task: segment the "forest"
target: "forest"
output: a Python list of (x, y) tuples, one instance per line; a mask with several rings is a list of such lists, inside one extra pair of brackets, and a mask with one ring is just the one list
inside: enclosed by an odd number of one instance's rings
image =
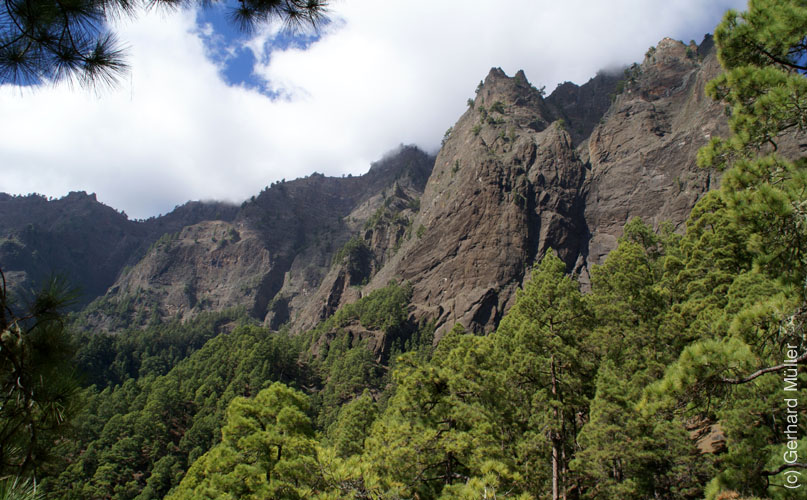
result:
[[(697, 202), (682, 233), (665, 224), (655, 229), (637, 218), (626, 224), (617, 248), (591, 272), (590, 289), (585, 292), (552, 250), (543, 256), (494, 332), (480, 336), (457, 325), (437, 337), (433, 323), (410, 319), (411, 286), (395, 281), (342, 308), (310, 331), (270, 330), (238, 308), (181, 321), (155, 321), (114, 335), (84, 330), (82, 314), (64, 312), (71, 301), (67, 284), (55, 279), (25, 307), (0, 294), (0, 499), (491, 499), (807, 499), (807, 272), (807, 158), (786, 159), (777, 152), (777, 142), (807, 128), (807, 7), (799, 0), (750, 0), (746, 13), (728, 12), (714, 35), (724, 73), (708, 85), (709, 96), (725, 103), (732, 135), (714, 139), (698, 153), (698, 166), (722, 173), (720, 185)], [(376, 355), (357, 331), (380, 331), (390, 344), (387, 355)]]

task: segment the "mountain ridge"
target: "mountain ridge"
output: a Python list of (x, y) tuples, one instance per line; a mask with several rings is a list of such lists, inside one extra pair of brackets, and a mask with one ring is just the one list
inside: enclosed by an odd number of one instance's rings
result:
[[(315, 174), (292, 181), (275, 183), (237, 208), (201, 204), (183, 214), (170, 213), (152, 220), (147, 227), (120, 221), (123, 235), (143, 233), (114, 263), (120, 266), (92, 288), (98, 298), (88, 310), (90, 327), (113, 330), (128, 322), (142, 325), (151, 319), (188, 318), (202, 311), (241, 306), (274, 329), (286, 324), (295, 332), (311, 328), (342, 306), (394, 281), (411, 283), (413, 321), (433, 320), (439, 333), (457, 322), (475, 332), (490, 332), (511, 304), (530, 267), (551, 247), (586, 287), (589, 267), (602, 261), (631, 217), (640, 216), (655, 226), (667, 219), (679, 228), (693, 205), (718, 179), (695, 166), (695, 151), (713, 135), (728, 131), (723, 108), (703, 95), (704, 84), (720, 71), (710, 36), (698, 46), (666, 39), (620, 76), (602, 72), (581, 86), (566, 81), (548, 96), (531, 85), (522, 70), (510, 78), (499, 68), (492, 68), (464, 113), (449, 131), (436, 158), (408, 145), (374, 163), (365, 175), (338, 178)], [(13, 238), (6, 235), (0, 254), (4, 269), (16, 274), (4, 249)]]

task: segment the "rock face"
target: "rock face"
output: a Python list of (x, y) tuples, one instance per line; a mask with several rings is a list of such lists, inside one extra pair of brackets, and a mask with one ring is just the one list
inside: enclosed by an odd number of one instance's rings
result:
[(716, 181), (713, 174), (695, 166), (696, 151), (715, 135), (727, 136), (728, 130), (722, 105), (705, 96), (704, 89), (707, 82), (719, 74), (720, 66), (711, 47), (711, 40), (707, 38), (700, 48), (668, 39), (662, 40), (654, 50), (649, 51), (643, 63), (627, 70), (624, 88), (589, 138), (587, 155), (591, 164), (585, 187), (586, 207), (585, 216), (591, 235), (586, 258), (589, 263), (600, 263), (615, 244), (625, 222), (639, 215), (647, 222), (656, 225), (666, 220), (679, 227), (685, 220), (692, 206)]
[[(113, 330), (124, 324), (142, 325), (154, 318), (189, 318), (202, 311), (242, 307), (251, 315), (276, 328), (293, 320), (302, 327), (312, 326), (332, 313), (343, 303), (358, 298), (358, 289), (354, 285), (365, 283), (373, 271), (384, 262), (382, 256), (369, 256), (365, 268), (350, 268), (348, 272), (333, 263), (338, 252), (376, 212), (397, 198), (415, 199), (421, 194), (435, 159), (414, 147), (402, 147), (374, 165), (361, 177), (331, 178), (316, 173), (303, 179), (276, 183), (243, 205), (230, 220), (203, 221), (186, 227), (174, 234), (167, 234), (155, 243), (138, 263), (125, 271), (103, 297), (88, 310), (87, 321), (92, 327)], [(377, 242), (385, 251), (389, 238)]]
[(98, 202), (95, 195), (82, 192), (72, 192), (61, 199), (51, 200), (39, 195), (13, 197), (0, 192), (0, 265), (8, 280), (20, 294), (28, 288), (37, 288), (53, 274), (63, 275), (81, 294), (79, 305), (83, 305), (96, 297), (105, 293), (125, 266), (136, 264), (149, 246), (163, 234), (178, 231), (183, 227), (201, 220), (233, 219), (237, 207), (219, 203), (190, 202), (174, 210), (171, 214), (139, 222), (131, 221), (123, 214)]
[(602, 73), (581, 87), (565, 82), (547, 99), (528, 83), (523, 71), (511, 78), (494, 68), (482, 84), (472, 105), (454, 126), (438, 156), (414, 225), (423, 228), (418, 239), (407, 241), (400, 252), (369, 284), (377, 288), (393, 278), (412, 282), (416, 316), (435, 318), (439, 329), (458, 322), (475, 331), (490, 331), (508, 308), (531, 266), (549, 249), (554, 249), (586, 286), (589, 265), (600, 263), (614, 247), (625, 223), (637, 215), (655, 226), (666, 220), (681, 227), (694, 203), (716, 182), (712, 175), (695, 167), (696, 152), (713, 135), (728, 132), (722, 107), (704, 96), (704, 84), (717, 75), (719, 67), (708, 37), (699, 48), (665, 38), (643, 63), (628, 68), (621, 78)]
[(435, 167), (421, 201), (421, 209), (414, 221), (415, 237), (405, 242), (401, 250), (373, 279), (371, 287), (383, 286), (389, 279), (402, 279), (413, 283), (413, 302), (417, 308), (416, 314), (435, 318), (438, 325), (460, 322), (477, 330), (489, 330), (498, 322), (522, 280), (527, 266), (549, 248), (556, 248), (571, 267), (585, 243), (585, 226), (582, 218), (583, 200), (580, 195), (586, 169), (574, 151), (571, 136), (564, 130), (539, 92), (528, 83), (522, 71), (510, 79), (499, 69), (492, 69), (472, 104), (453, 128), (436, 160)]
[(617, 87), (624, 76), (622, 72), (609, 72), (601, 71), (587, 83), (581, 86), (566, 82), (558, 86), (546, 100), (553, 113), (571, 125), (568, 130), (576, 146), (588, 139), (592, 131), (599, 123), (605, 113), (611, 106), (613, 97)]
[[(586, 286), (589, 265), (600, 263), (615, 245), (625, 223), (637, 215), (656, 226), (665, 220), (680, 228), (694, 203), (717, 182), (713, 175), (694, 166), (696, 152), (712, 135), (728, 133), (722, 106), (704, 96), (704, 86), (720, 70), (709, 36), (700, 47), (666, 39), (622, 74), (601, 73), (582, 86), (564, 82), (548, 98), (532, 86), (522, 71), (510, 78), (497, 68), (490, 71), (467, 110), (449, 132), (436, 159), (413, 147), (403, 147), (373, 165), (364, 176), (337, 179), (317, 174), (293, 181), (276, 183), (239, 208), (208, 205), (185, 206), (159, 219), (136, 223), (82, 195), (72, 194), (62, 201), (0, 197), (0, 221), (0, 264), (5, 270), (36, 275), (44, 261), (88, 271), (91, 294), (104, 295), (87, 310), (91, 325), (114, 330), (122, 324), (143, 324), (151, 318), (190, 317), (199, 312), (240, 306), (275, 329), (287, 324), (294, 332), (309, 329), (342, 306), (394, 280), (412, 285), (411, 321), (434, 320), (439, 334), (457, 321), (478, 333), (492, 330), (506, 311), (533, 264), (552, 248)], [(36, 214), (31, 221), (35, 238), (15, 214), (26, 210)], [(29, 208), (62, 204), (59, 217)], [(51, 249), (54, 257), (33, 257)]]
[[(221, 310), (240, 305), (260, 294), (268, 279), (261, 279), (265, 270), (271, 268), (271, 256), (255, 232), (233, 223), (222, 221), (206, 221), (183, 228), (179, 233), (168, 233), (154, 243), (140, 262), (124, 272), (103, 298), (102, 303), (108, 307), (94, 307), (88, 316), (88, 324), (96, 328), (114, 330), (117, 326), (143, 324), (154, 316), (185, 319), (202, 310)], [(125, 318), (109, 318), (109, 305)]]

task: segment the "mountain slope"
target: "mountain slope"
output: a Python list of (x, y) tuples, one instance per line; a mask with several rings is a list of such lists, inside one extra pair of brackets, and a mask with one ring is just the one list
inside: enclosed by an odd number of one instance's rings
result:
[(638, 215), (655, 226), (666, 220), (679, 227), (698, 198), (715, 183), (711, 173), (695, 168), (695, 153), (712, 135), (727, 130), (723, 109), (702, 94), (705, 83), (716, 75), (719, 67), (708, 37), (700, 48), (665, 39), (645, 61), (626, 70), (622, 80), (602, 74), (580, 88), (567, 82), (546, 99), (528, 83), (522, 71), (510, 79), (499, 69), (490, 70), (471, 107), (457, 122), (438, 156), (414, 224), (423, 228), (420, 240), (404, 243), (401, 253), (372, 280), (370, 288), (383, 286), (390, 278), (411, 281), (416, 316), (435, 318), (438, 328), (458, 322), (475, 331), (491, 331), (512, 302), (528, 268), (550, 248), (556, 250), (570, 271), (577, 271), (586, 284), (589, 266), (600, 262), (614, 246), (625, 222)]
[[(330, 178), (316, 173), (303, 179), (276, 183), (243, 205), (230, 221), (204, 221), (185, 227), (176, 234), (167, 235), (150, 248), (141, 261), (125, 271), (107, 293), (89, 308), (86, 315), (87, 326), (111, 330), (127, 325), (143, 325), (152, 319), (189, 318), (203, 311), (243, 306), (250, 314), (276, 328), (289, 321), (292, 313), (304, 308), (327, 274), (334, 256), (357, 229), (362, 227), (389, 194), (404, 190), (416, 197), (421, 192), (433, 164), (433, 158), (413, 146), (403, 148), (374, 164), (368, 173), (360, 177)], [(334, 311), (310, 312), (310, 316), (315, 323)]]
[[(704, 85), (720, 71), (709, 36), (700, 47), (666, 39), (621, 75), (601, 73), (582, 86), (564, 82), (548, 98), (530, 84), (522, 71), (510, 78), (497, 68), (490, 71), (467, 110), (452, 128), (436, 158), (407, 146), (379, 161), (363, 176), (338, 179), (316, 174), (294, 181), (275, 183), (238, 209), (183, 218), (172, 214), (144, 224), (127, 221), (121, 214), (107, 214), (113, 222), (107, 240), (122, 234), (114, 244), (97, 241), (91, 247), (111, 248), (103, 279), (93, 281), (92, 293), (110, 288), (87, 312), (89, 326), (110, 329), (172, 317), (189, 318), (203, 311), (239, 306), (274, 329), (288, 323), (292, 331), (308, 330), (341, 307), (393, 281), (411, 283), (413, 321), (433, 320), (440, 331), (457, 322), (477, 332), (491, 331), (511, 304), (530, 267), (550, 248), (556, 250), (570, 271), (576, 272), (586, 286), (589, 266), (599, 263), (614, 246), (625, 222), (638, 215), (655, 226), (667, 220), (679, 228), (693, 205), (716, 181), (713, 174), (695, 168), (695, 153), (712, 135), (727, 132), (723, 108), (703, 95)], [(7, 250), (0, 262), (16, 262)], [(68, 254), (62, 260), (80, 262)]]
[(129, 220), (126, 215), (98, 202), (95, 195), (82, 192), (72, 192), (63, 198), (50, 200), (40, 195), (14, 196), (0, 193), (0, 264), (10, 284), (22, 294), (26, 289), (39, 287), (43, 281), (55, 274), (62, 275), (81, 292), (80, 306), (106, 292), (126, 265), (135, 265), (150, 245), (164, 234), (178, 231), (183, 227), (201, 220), (231, 220), (235, 214), (236, 207), (221, 203), (189, 202), (166, 215), (138, 222)]

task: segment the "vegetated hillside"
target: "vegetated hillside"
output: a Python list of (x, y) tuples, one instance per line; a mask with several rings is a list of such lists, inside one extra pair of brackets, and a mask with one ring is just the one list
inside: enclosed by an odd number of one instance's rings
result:
[[(143, 325), (152, 320), (192, 317), (203, 311), (216, 311), (242, 306), (254, 317), (277, 329), (314, 301), (316, 292), (337, 256), (341, 259), (340, 248), (383, 207), (395, 206), (403, 200), (414, 204), (421, 194), (434, 162), (434, 158), (414, 147), (402, 147), (371, 166), (364, 176), (332, 178), (316, 173), (306, 178), (275, 183), (242, 205), (230, 220), (209, 220), (186, 226), (174, 233), (167, 233), (151, 246), (140, 261), (123, 272), (108, 292), (84, 311), (85, 324), (92, 328), (115, 330), (132, 325)], [(380, 261), (372, 260), (366, 269), (353, 270), (343, 289), (362, 282)], [(331, 297), (331, 309), (311, 309), (312, 325), (335, 311), (340, 299)]]
[(185, 226), (203, 220), (230, 220), (235, 214), (236, 207), (221, 203), (188, 202), (166, 215), (142, 221), (131, 221), (124, 214), (98, 202), (95, 195), (82, 192), (72, 192), (63, 198), (49, 200), (41, 195), (11, 196), (0, 192), (0, 264), (12, 289), (24, 294), (27, 289), (40, 287), (44, 281), (54, 275), (62, 276), (81, 292), (79, 305), (83, 305), (106, 292), (125, 266), (136, 264), (148, 247), (163, 234), (174, 232)]

